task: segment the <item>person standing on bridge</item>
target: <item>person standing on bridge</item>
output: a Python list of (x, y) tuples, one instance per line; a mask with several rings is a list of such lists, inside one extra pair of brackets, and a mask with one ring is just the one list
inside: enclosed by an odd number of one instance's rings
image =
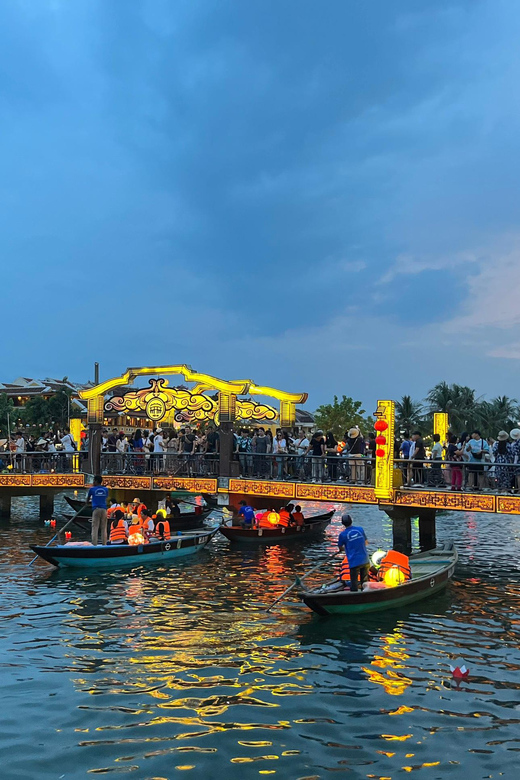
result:
[(107, 545), (107, 506), (108, 488), (102, 485), (103, 480), (101, 476), (95, 476), (93, 482), (93, 486), (89, 489), (87, 497), (87, 502), (91, 502), (93, 511), (92, 516), (92, 544), (97, 547), (99, 530), (101, 533), (101, 541), (102, 545)]
[(344, 550), (347, 558), (350, 571), (350, 590), (354, 592), (358, 592), (358, 578), (360, 582), (361, 590), (364, 583), (368, 579), (369, 565), (369, 555), (366, 547), (367, 543), (366, 535), (363, 528), (359, 526), (353, 526), (350, 514), (346, 513), (342, 517), (342, 523), (346, 529), (339, 534), (338, 541), (338, 546), (340, 550)]

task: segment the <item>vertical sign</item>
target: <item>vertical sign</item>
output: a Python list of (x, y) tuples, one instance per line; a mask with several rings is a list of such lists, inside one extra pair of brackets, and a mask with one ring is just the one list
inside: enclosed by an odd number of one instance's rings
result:
[(394, 442), (395, 418), (395, 402), (388, 400), (380, 400), (375, 415), (377, 419), (374, 427), (377, 433), (376, 442), (375, 487), (375, 495), (378, 499), (387, 500), (393, 500)]
[(443, 447), (447, 444), (447, 440), (449, 427), (448, 418), (448, 413), (439, 412), (434, 414), (433, 429), (434, 434), (440, 434), (440, 441)]

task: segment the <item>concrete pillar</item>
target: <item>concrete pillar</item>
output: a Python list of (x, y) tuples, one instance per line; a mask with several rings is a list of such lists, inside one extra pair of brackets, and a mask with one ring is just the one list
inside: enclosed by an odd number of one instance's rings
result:
[(40, 519), (48, 519), (52, 517), (54, 510), (54, 496), (51, 494), (41, 494), (39, 498), (40, 504)]
[(0, 517), (9, 518), (11, 514), (11, 495), (0, 495)]
[(398, 516), (392, 518), (393, 528), (393, 548), (398, 551), (408, 555), (411, 553), (411, 543), (412, 539), (411, 524), (411, 516)]
[(101, 436), (102, 426), (100, 423), (89, 423), (89, 439), (88, 464), (88, 473), (95, 476), (101, 474), (101, 448), (102, 434)]
[(419, 525), (419, 542), (421, 551), (425, 551), (430, 550), (436, 547), (436, 510), (429, 508), (421, 508), (418, 515)]
[(232, 423), (220, 423), (219, 430), (219, 476), (224, 477), (234, 477), (238, 476), (239, 464), (233, 460), (234, 446), (234, 437), (232, 429)]

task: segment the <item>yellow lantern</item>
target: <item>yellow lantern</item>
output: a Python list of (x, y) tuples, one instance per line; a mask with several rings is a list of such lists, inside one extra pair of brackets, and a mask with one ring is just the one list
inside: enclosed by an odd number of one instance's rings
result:
[(395, 587), (401, 584), (405, 581), (405, 576), (399, 567), (393, 566), (386, 571), (384, 575), (384, 582), (387, 587)]
[(128, 538), (128, 544), (133, 546), (143, 544), (145, 543), (145, 540), (142, 534), (138, 533), (132, 533)]
[(274, 526), (279, 524), (280, 519), (280, 515), (276, 512), (272, 511), (268, 513), (267, 519), (270, 524)]

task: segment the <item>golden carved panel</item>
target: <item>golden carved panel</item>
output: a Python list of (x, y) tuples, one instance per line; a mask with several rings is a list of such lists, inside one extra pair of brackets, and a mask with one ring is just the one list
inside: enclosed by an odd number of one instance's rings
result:
[(0, 486), (11, 487), (25, 487), (31, 486), (31, 475), (11, 474), (0, 474)]
[(395, 491), (394, 504), (400, 506), (406, 506), (432, 508), (443, 510), (457, 510), (495, 513), (495, 496), (490, 494), (448, 492), (410, 491)]
[(295, 487), (294, 483), (286, 482), (281, 482), (254, 480), (246, 480), (230, 479), (229, 484), (229, 493), (243, 493), (281, 498), (294, 498), (295, 494)]
[(157, 477), (153, 479), (153, 489), (158, 490), (183, 490), (196, 493), (217, 493), (217, 480), (212, 478), (194, 478), (172, 477)]
[(499, 513), (508, 514), (520, 514), (520, 496), (497, 496), (496, 499), (497, 503), (497, 507), (496, 511)]
[(116, 476), (112, 475), (110, 476), (103, 476), (103, 484), (110, 489), (114, 489), (118, 488), (123, 489), (148, 490), (151, 490), (151, 477), (127, 476)]
[(85, 484), (85, 475), (81, 473), (82, 474), (36, 474), (32, 475), (32, 487), (52, 487), (75, 488), (82, 488)]
[(329, 485), (298, 483), (296, 486), (296, 499), (334, 501), (348, 503), (368, 503), (375, 504), (378, 502), (373, 487), (366, 487), (335, 485)]

